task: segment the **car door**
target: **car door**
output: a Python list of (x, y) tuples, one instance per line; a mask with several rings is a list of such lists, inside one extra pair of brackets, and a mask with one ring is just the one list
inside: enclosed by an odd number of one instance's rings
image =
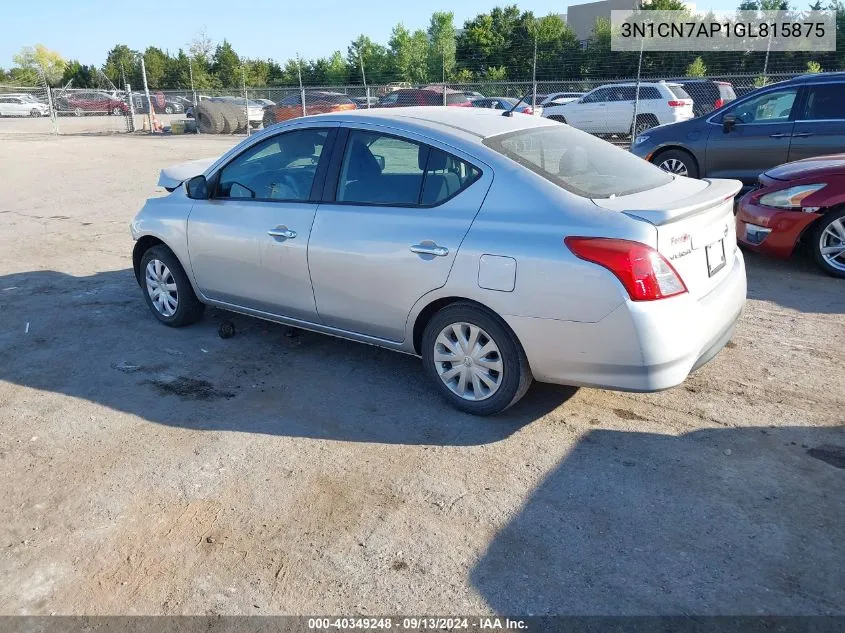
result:
[(582, 99), (564, 105), (563, 110), (567, 123), (579, 129), (592, 133), (601, 133), (606, 127), (606, 120), (603, 113), (607, 106), (607, 101), (610, 93), (609, 88), (599, 88), (585, 95)]
[(606, 125), (605, 133), (626, 134), (631, 130), (634, 112), (635, 86), (617, 86), (610, 89), (606, 106), (604, 109), (604, 114)]
[(188, 220), (188, 245), (195, 282), (205, 296), (213, 300), (274, 314), (310, 321), (316, 321), (315, 303), (308, 271), (307, 250), (309, 236), (324, 178), (329, 151), (337, 124), (327, 123), (320, 126), (305, 126), (282, 132), (251, 145), (236, 156), (209, 178), (210, 199), (195, 201)]
[(841, 153), (845, 147), (845, 82), (832, 82), (806, 85), (799, 112), (796, 116), (789, 152), (789, 161), (797, 160), (826, 154)]
[(385, 126), (358, 124), (339, 134), (331, 175), (327, 180), (326, 202), (319, 205), (312, 230), (308, 257), (318, 314), (324, 325), (392, 341), (403, 341), (406, 321), (413, 305), (423, 295), (444, 285), (460, 245), (481, 205), (492, 180), (492, 172), (475, 161), (431, 145), (424, 138), (409, 134), (396, 136)]
[[(788, 160), (799, 87), (789, 86), (756, 93), (711, 117), (705, 158), (706, 168), (702, 176), (740, 179), (746, 184), (753, 184), (761, 173)], [(728, 114), (736, 116), (736, 124), (727, 131), (723, 126), (723, 117)]]
[(13, 106), (11, 97), (4, 97), (0, 96), (0, 116), (13, 116)]

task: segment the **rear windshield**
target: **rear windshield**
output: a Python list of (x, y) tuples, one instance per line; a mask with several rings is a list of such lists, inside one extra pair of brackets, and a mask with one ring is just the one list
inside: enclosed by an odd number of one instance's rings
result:
[(684, 90), (684, 88), (679, 85), (668, 85), (670, 92), (678, 99), (691, 99), (690, 95)]
[(565, 125), (552, 125), (536, 128), (529, 128), (485, 139), (484, 144), (571, 193), (588, 198), (607, 198), (631, 194), (665, 185), (672, 180), (672, 176), (653, 165), (603, 140)]
[(446, 104), (448, 105), (462, 103), (466, 102), (468, 100), (466, 96), (462, 93), (446, 93)]

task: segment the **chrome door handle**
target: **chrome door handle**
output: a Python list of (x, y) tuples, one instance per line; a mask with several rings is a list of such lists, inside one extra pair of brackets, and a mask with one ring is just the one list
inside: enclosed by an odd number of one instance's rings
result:
[(445, 247), (434, 245), (429, 245), (418, 244), (410, 246), (410, 251), (414, 253), (430, 255), (443, 257), (449, 255), (449, 249)]
[(273, 229), (267, 231), (267, 234), (273, 237), (279, 238), (292, 239), (297, 237), (297, 233), (295, 231), (288, 229), (284, 227), (281, 227)]
[(791, 136), (790, 134), (784, 133), (776, 133), (774, 134), (769, 134), (770, 138), (782, 138)]
[(813, 136), (813, 133), (806, 132), (804, 133), (796, 133), (791, 136), (795, 137), (805, 138), (808, 137)]

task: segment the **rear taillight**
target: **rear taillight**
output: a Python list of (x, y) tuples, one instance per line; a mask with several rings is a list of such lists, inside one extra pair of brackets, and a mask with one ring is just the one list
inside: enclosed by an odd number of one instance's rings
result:
[(670, 107), (681, 107), (689, 104), (686, 100), (671, 100), (667, 102)]
[(662, 255), (652, 248), (642, 243), (621, 239), (582, 237), (566, 237), (564, 241), (567, 247), (579, 258), (607, 268), (618, 278), (633, 301), (651, 301), (670, 297), (687, 292), (687, 288), (673, 267)]
[(533, 115), (533, 110), (530, 106), (526, 106), (523, 111), (523, 113), (530, 115)]
[(724, 104), (724, 100), (721, 98), (717, 98), (714, 103), (714, 108), (716, 109), (721, 108)]

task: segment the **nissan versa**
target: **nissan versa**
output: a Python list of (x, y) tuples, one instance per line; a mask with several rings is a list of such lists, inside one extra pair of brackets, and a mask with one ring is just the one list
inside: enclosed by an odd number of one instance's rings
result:
[(731, 180), (694, 180), (670, 174), (586, 133), (546, 119), (473, 108), (421, 107), (340, 112), (295, 119), (251, 136), (216, 160), (199, 161), (163, 171), (160, 182), (171, 194), (149, 200), (132, 222), (134, 271), (153, 316), (169, 326), (185, 326), (200, 319), (207, 305), (421, 356), (424, 368), (441, 393), (457, 408), (480, 416), (499, 412), (520, 400), (533, 380), (648, 392), (673, 387), (718, 353), (730, 338), (747, 296), (744, 262), (736, 244), (733, 202), (741, 183)]

